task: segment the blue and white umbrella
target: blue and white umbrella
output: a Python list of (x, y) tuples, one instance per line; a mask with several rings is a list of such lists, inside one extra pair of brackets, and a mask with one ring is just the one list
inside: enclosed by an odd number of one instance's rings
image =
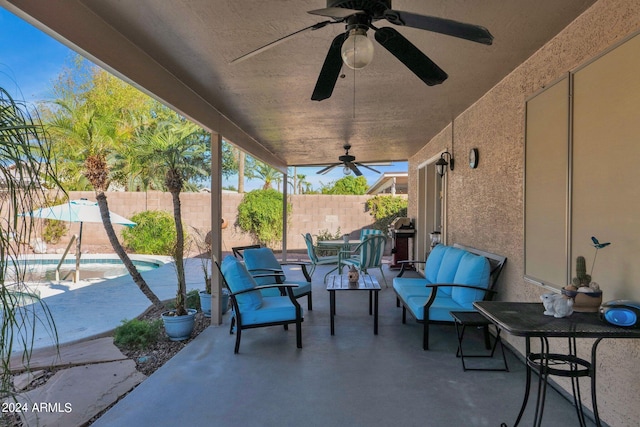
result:
[[(80, 229), (77, 239), (78, 241), (76, 251), (76, 281), (79, 276), (79, 262), (81, 254), (82, 230), (82, 225), (84, 222), (95, 223), (102, 223), (102, 218), (99, 207), (97, 202), (94, 202), (84, 199), (74, 200), (58, 205), (49, 207), (45, 207), (29, 212), (22, 213), (21, 216), (69, 222), (75, 223), (80, 222)], [(137, 224), (124, 217), (109, 211), (110, 220), (114, 224), (118, 224), (132, 227)]]

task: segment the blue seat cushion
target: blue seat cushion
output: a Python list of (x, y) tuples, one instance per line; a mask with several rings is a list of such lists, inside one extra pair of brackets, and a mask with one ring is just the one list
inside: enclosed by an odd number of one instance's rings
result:
[[(485, 257), (466, 252), (459, 262), (458, 268), (454, 278), (454, 283), (458, 284), (471, 285), (487, 288), (489, 284), (490, 269), (490, 265), (488, 261)], [(473, 309), (472, 304), (474, 301), (483, 300), (486, 293), (480, 290), (469, 289), (465, 288), (453, 288), (451, 294), (451, 298), (458, 304), (467, 309)]]
[[(223, 260), (221, 268), (223, 274), (232, 293), (254, 288), (258, 285), (253, 278), (248, 272), (244, 265), (238, 261), (235, 257), (228, 255)], [(235, 297), (239, 307), (244, 316), (245, 311), (256, 310), (262, 306), (263, 302), (262, 294), (258, 290), (241, 294)]]
[(253, 311), (242, 311), (242, 322), (243, 326), (257, 324), (288, 321), (296, 319), (296, 310), (289, 297), (276, 296), (276, 297), (263, 298), (262, 306), (258, 309)]
[[(453, 319), (450, 314), (451, 311), (456, 311), (467, 310), (452, 299), (452, 298), (444, 296), (440, 296), (435, 299), (429, 310), (429, 320), (434, 321), (444, 321), (451, 322)], [(423, 308), (428, 298), (421, 296), (412, 296), (404, 300), (407, 304), (407, 307), (415, 318), (420, 321), (424, 321), (424, 312)]]
[[(455, 276), (458, 269), (459, 262), (467, 251), (453, 247), (447, 247), (446, 251), (443, 256), (437, 275), (435, 283), (455, 283)], [(451, 288), (446, 288), (444, 287), (439, 289), (440, 293), (447, 296), (451, 295)]]

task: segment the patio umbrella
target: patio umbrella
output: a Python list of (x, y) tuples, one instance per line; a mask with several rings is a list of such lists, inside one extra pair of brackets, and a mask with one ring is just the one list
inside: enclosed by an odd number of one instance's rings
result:
[[(82, 226), (84, 222), (97, 223), (102, 223), (102, 219), (98, 203), (83, 199), (78, 200), (72, 200), (67, 203), (54, 206), (41, 208), (33, 211), (21, 214), (21, 216), (29, 216), (34, 218), (38, 218), (63, 221), (75, 223), (79, 221), (80, 227), (76, 247), (76, 269), (74, 281), (77, 281), (79, 277), (79, 269), (81, 253), (82, 231)], [(131, 227), (137, 224), (113, 212), (109, 212), (110, 217), (112, 224), (119, 224)]]

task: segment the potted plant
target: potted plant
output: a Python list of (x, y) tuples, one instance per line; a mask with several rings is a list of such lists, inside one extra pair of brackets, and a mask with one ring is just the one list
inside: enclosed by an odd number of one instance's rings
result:
[[(198, 257), (201, 263), (201, 267), (203, 274), (205, 289), (199, 292), (201, 309), (205, 317), (211, 317), (211, 297), (212, 291), (211, 287), (212, 283), (212, 278), (210, 274), (211, 258), (211, 249), (209, 235), (203, 236), (202, 231), (196, 228), (193, 228), (194, 233), (193, 238), (199, 253)], [(229, 294), (227, 289), (222, 289), (222, 314), (226, 313), (228, 306), (229, 298)]]
[(610, 243), (600, 243), (596, 237), (591, 237), (592, 245), (595, 249), (595, 253), (589, 274), (586, 271), (586, 259), (582, 256), (576, 257), (576, 277), (572, 278), (572, 283), (561, 290), (562, 294), (574, 300), (573, 310), (579, 312), (597, 312), (602, 302), (602, 291), (598, 283), (592, 281), (592, 275), (597, 256), (598, 250), (610, 245)]

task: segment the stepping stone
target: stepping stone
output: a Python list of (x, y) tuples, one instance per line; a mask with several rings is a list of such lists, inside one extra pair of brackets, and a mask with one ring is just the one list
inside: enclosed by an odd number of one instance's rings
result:
[(146, 376), (136, 370), (135, 362), (131, 360), (118, 361), (73, 367), (59, 371), (42, 386), (36, 389), (18, 395), (16, 402), (27, 404), (27, 410), (23, 414), (27, 425), (50, 426), (78, 426), (83, 425), (96, 415), (118, 400), (122, 396), (146, 379)]
[[(41, 369), (47, 369), (53, 367), (61, 367), (113, 361), (127, 359), (122, 353), (113, 343), (113, 337), (106, 337), (63, 346), (59, 348), (59, 355), (54, 347), (34, 350), (28, 364), (30, 370)], [(16, 354), (11, 359), (10, 364), (12, 372), (25, 370), (25, 363), (23, 363), (21, 354)]]

